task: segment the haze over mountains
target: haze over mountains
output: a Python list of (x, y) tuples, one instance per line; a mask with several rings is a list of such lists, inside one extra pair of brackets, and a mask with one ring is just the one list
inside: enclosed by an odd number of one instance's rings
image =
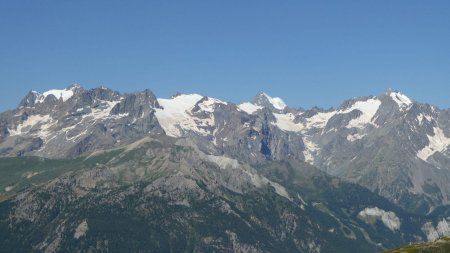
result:
[[(173, 250), (262, 252), (277, 249), (286, 252), (344, 252), (351, 250), (377, 251), (417, 240), (432, 240), (449, 233), (450, 175), (450, 111), (427, 104), (418, 103), (401, 92), (390, 90), (378, 96), (357, 97), (343, 102), (338, 108), (291, 108), (281, 100), (260, 91), (252, 101), (237, 104), (197, 94), (180, 94), (168, 99), (157, 98), (150, 90), (124, 94), (103, 87), (87, 90), (79, 85), (73, 85), (61, 90), (52, 90), (41, 93), (32, 91), (25, 96), (17, 108), (0, 114), (0, 154), (3, 158), (4, 169), (20, 167), (20, 173), (9, 169), (8, 179), (1, 183), (3, 230), (9, 237), (0, 243), (11, 248), (21, 240), (23, 248), (53, 252), (66, 248), (82, 250), (89, 245), (97, 245), (96, 251), (117, 249), (121, 245), (110, 246), (112, 238), (105, 230), (95, 230), (91, 224), (102, 224), (100, 216), (106, 214), (91, 200), (96, 199), (102, 208), (122, 207), (107, 215), (128, 223), (135, 218), (152, 237), (133, 244), (136, 250), (163, 241), (160, 251)], [(188, 233), (195, 237), (188, 238), (174, 232), (175, 226)], [(229, 221), (214, 229), (207, 221)], [(157, 231), (163, 227), (166, 232), (156, 241)], [(64, 161), (71, 166), (54, 165), (55, 161)], [(46, 230), (43, 235), (34, 234), (37, 228)], [(168, 220), (164, 224), (154, 221), (155, 217)], [(74, 244), (74, 240), (90, 240), (84, 244)], [(121, 240), (128, 238), (125, 232), (119, 232)], [(211, 212), (226, 215), (212, 218)], [(156, 200), (158, 208), (148, 205)], [(29, 232), (25, 236), (17, 227)], [(180, 218), (188, 212), (192, 217)], [(123, 207), (124, 200), (132, 204)], [(4, 224), (17, 224), (9, 228)], [(193, 217), (201, 217), (201, 223)], [(180, 206), (181, 211), (171, 206)], [(259, 238), (268, 238), (269, 243)]]

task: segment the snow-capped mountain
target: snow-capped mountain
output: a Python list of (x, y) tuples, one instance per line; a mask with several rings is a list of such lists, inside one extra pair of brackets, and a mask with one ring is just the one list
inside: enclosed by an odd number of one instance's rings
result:
[(154, 116), (155, 110), (159, 105), (153, 94), (149, 90), (132, 94), (120, 94), (104, 87), (88, 90), (84, 90), (80, 85), (75, 85), (62, 90), (53, 90), (40, 94), (34, 91), (30, 92), (22, 101), (17, 109), (3, 113), (1, 117), (1, 149), (0, 153), (12, 155), (37, 155), (45, 157), (74, 157), (84, 153), (117, 145), (122, 141), (126, 142), (141, 137), (150, 132), (154, 134), (164, 133)]
[(360, 97), (345, 101), (340, 107), (326, 110), (317, 108), (307, 110), (288, 107), (280, 98), (272, 97), (260, 91), (253, 101), (236, 104), (196, 94), (181, 94), (168, 99), (157, 99), (149, 90), (130, 94), (122, 94), (103, 87), (86, 90), (77, 84), (62, 90), (50, 90), (41, 94), (32, 90), (16, 109), (0, 114), (0, 154), (7, 156), (34, 155), (57, 158), (75, 157), (99, 150), (126, 145), (147, 136), (164, 134), (193, 144), (202, 151), (212, 155), (246, 161), (255, 165), (267, 160), (280, 161), (291, 159), (303, 160), (331, 174), (361, 185), (403, 206), (419, 212), (429, 212), (433, 207), (450, 203), (450, 186), (446, 183), (450, 178), (450, 154), (448, 148), (450, 144), (450, 112), (430, 105), (417, 103), (400, 92), (390, 90), (380, 96)]
[[(87, 90), (76, 84), (61, 90), (52, 90), (40, 93), (31, 90), (16, 109), (0, 113), (0, 217), (0, 228), (4, 235), (0, 240), (0, 246), (12, 252), (40, 251), (53, 252), (64, 249), (87, 251), (87, 245), (97, 245), (100, 250), (115, 249), (114, 240), (131, 241), (134, 252), (150, 247), (183, 251), (193, 247), (199, 251), (286, 252), (375, 252), (417, 240), (431, 240), (450, 234), (449, 226), (450, 166), (449, 140), (450, 112), (430, 105), (417, 103), (400, 92), (390, 90), (379, 96), (358, 97), (344, 102), (340, 107), (325, 110), (317, 107), (306, 109), (288, 107), (283, 100), (261, 92), (251, 101), (236, 104), (197, 94), (179, 94), (170, 98), (158, 98), (149, 90), (124, 95), (104, 87)], [(124, 226), (111, 226), (110, 220), (115, 220)], [(136, 234), (135, 229), (145, 232)]]

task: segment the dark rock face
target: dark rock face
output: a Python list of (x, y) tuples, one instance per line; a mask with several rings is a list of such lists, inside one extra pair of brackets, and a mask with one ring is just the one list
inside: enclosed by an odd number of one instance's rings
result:
[(154, 109), (159, 107), (157, 100), (153, 94), (147, 90), (139, 93), (123, 95), (119, 93), (103, 87), (89, 90), (85, 90), (77, 84), (57, 92), (71, 94), (66, 98), (58, 98), (53, 94), (43, 95), (36, 92), (31, 92), (23, 99), (18, 108), (10, 112), (2, 113), (0, 117), (2, 123), (0, 129), (2, 131), (0, 149), (4, 155), (37, 155), (47, 157), (74, 157), (94, 151), (117, 146), (144, 137), (149, 134), (159, 134), (163, 133), (154, 114)]

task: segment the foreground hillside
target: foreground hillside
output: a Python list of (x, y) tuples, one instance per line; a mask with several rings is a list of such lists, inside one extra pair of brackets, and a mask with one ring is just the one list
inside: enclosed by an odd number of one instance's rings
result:
[(347, 183), (329, 176), (302, 161), (267, 162), (254, 167), (236, 160), (206, 154), (173, 138), (153, 136), (117, 149), (98, 152), (74, 159), (51, 159), (31, 157), (0, 158), (0, 183), (2, 188), (0, 204), (0, 247), (8, 252), (212, 252), (374, 252), (404, 244), (415, 239), (427, 237), (420, 228), (427, 218), (409, 215), (388, 201), (355, 184)]
[(424, 243), (420, 243), (414, 244), (396, 249), (394, 250), (387, 251), (384, 253), (446, 253), (450, 252), (450, 237), (445, 237), (440, 239), (433, 242)]

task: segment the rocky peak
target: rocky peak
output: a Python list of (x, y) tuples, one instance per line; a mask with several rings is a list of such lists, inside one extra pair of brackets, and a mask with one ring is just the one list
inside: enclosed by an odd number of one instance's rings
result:
[(277, 97), (272, 97), (263, 92), (259, 92), (255, 97), (253, 101), (254, 104), (259, 106), (266, 107), (271, 109), (275, 109), (280, 111), (284, 110), (287, 106), (283, 100), (281, 98)]
[(29, 91), (25, 97), (23, 98), (19, 104), (19, 108), (26, 107), (30, 107), (34, 106), (37, 98), (38, 98), (39, 94), (38, 92), (34, 91)]
[(157, 108), (161, 108), (156, 98), (153, 93), (149, 90), (145, 90), (143, 91), (124, 95), (120, 101), (115, 105), (111, 111), (111, 114), (117, 115), (124, 114), (135, 117), (141, 117), (145, 114), (149, 114), (152, 111)]
[(54, 104), (61, 102), (66, 102), (74, 96), (81, 94), (85, 90), (78, 84), (73, 84), (64, 89), (54, 89), (48, 90), (42, 93), (35, 91), (31, 91), (23, 98), (19, 104), (19, 108), (28, 107), (33, 107), (37, 105), (41, 105)]
[(400, 110), (403, 111), (409, 109), (414, 102), (407, 96), (403, 93), (401, 91), (388, 89), (384, 94), (384, 98), (395, 102)]

